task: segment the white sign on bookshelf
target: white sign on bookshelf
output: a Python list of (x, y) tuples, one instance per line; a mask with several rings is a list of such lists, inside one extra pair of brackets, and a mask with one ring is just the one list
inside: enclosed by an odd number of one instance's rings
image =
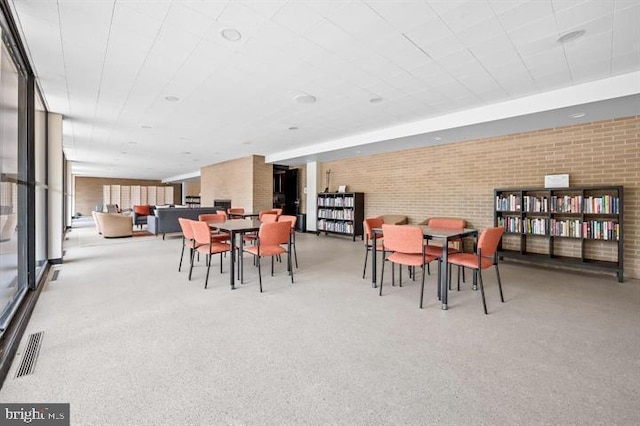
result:
[(544, 184), (545, 188), (569, 188), (569, 174), (558, 174), (556, 175), (546, 175)]

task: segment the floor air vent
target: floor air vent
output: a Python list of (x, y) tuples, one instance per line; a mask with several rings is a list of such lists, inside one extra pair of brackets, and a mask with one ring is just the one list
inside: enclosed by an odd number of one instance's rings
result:
[(16, 374), (16, 378), (31, 374), (34, 372), (36, 363), (39, 353), (43, 337), (43, 332), (39, 332), (30, 335), (29, 339), (18, 370)]
[(55, 270), (53, 273), (50, 281), (56, 281), (58, 278), (60, 270), (59, 272), (59, 270)]

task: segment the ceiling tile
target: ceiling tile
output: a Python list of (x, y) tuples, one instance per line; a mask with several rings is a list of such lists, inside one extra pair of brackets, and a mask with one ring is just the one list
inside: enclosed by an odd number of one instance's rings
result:
[(528, 0), (517, 5), (498, 14), (498, 17), (504, 29), (508, 32), (512, 31), (519, 27), (526, 25), (533, 21), (553, 14), (553, 10), (550, 1), (532, 0)]

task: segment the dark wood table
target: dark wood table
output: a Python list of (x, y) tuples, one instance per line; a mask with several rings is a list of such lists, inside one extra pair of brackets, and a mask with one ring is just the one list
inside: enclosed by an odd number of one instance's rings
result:
[(242, 258), (243, 240), (242, 236), (247, 233), (252, 232), (256, 232), (260, 229), (261, 222), (256, 219), (231, 219), (220, 223), (210, 223), (210, 227), (226, 232), (230, 234), (231, 253), (230, 254), (230, 285), (232, 290), (235, 289), (235, 275), (236, 255), (235, 251), (236, 247), (235, 241), (238, 234), (240, 237), (238, 246), (240, 259), (238, 262), (238, 279), (242, 280), (243, 269), (241, 264)]
[[(428, 240), (437, 240), (441, 242), (443, 250), (438, 294), (440, 297), (442, 305), (442, 310), (448, 310), (448, 243), (453, 240), (466, 237), (477, 237), (478, 233), (478, 229), (468, 228), (461, 229), (443, 228), (438, 228), (420, 225), (419, 227), (422, 229), (424, 238)], [(377, 269), (377, 235), (382, 233), (382, 228), (374, 228), (372, 242), (372, 287), (376, 289)]]

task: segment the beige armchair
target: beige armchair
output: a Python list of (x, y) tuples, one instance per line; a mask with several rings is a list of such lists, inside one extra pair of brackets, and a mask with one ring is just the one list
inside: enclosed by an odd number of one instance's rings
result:
[(133, 223), (131, 217), (118, 214), (94, 212), (94, 215), (99, 232), (102, 232), (103, 237), (107, 238), (128, 237), (133, 235)]

